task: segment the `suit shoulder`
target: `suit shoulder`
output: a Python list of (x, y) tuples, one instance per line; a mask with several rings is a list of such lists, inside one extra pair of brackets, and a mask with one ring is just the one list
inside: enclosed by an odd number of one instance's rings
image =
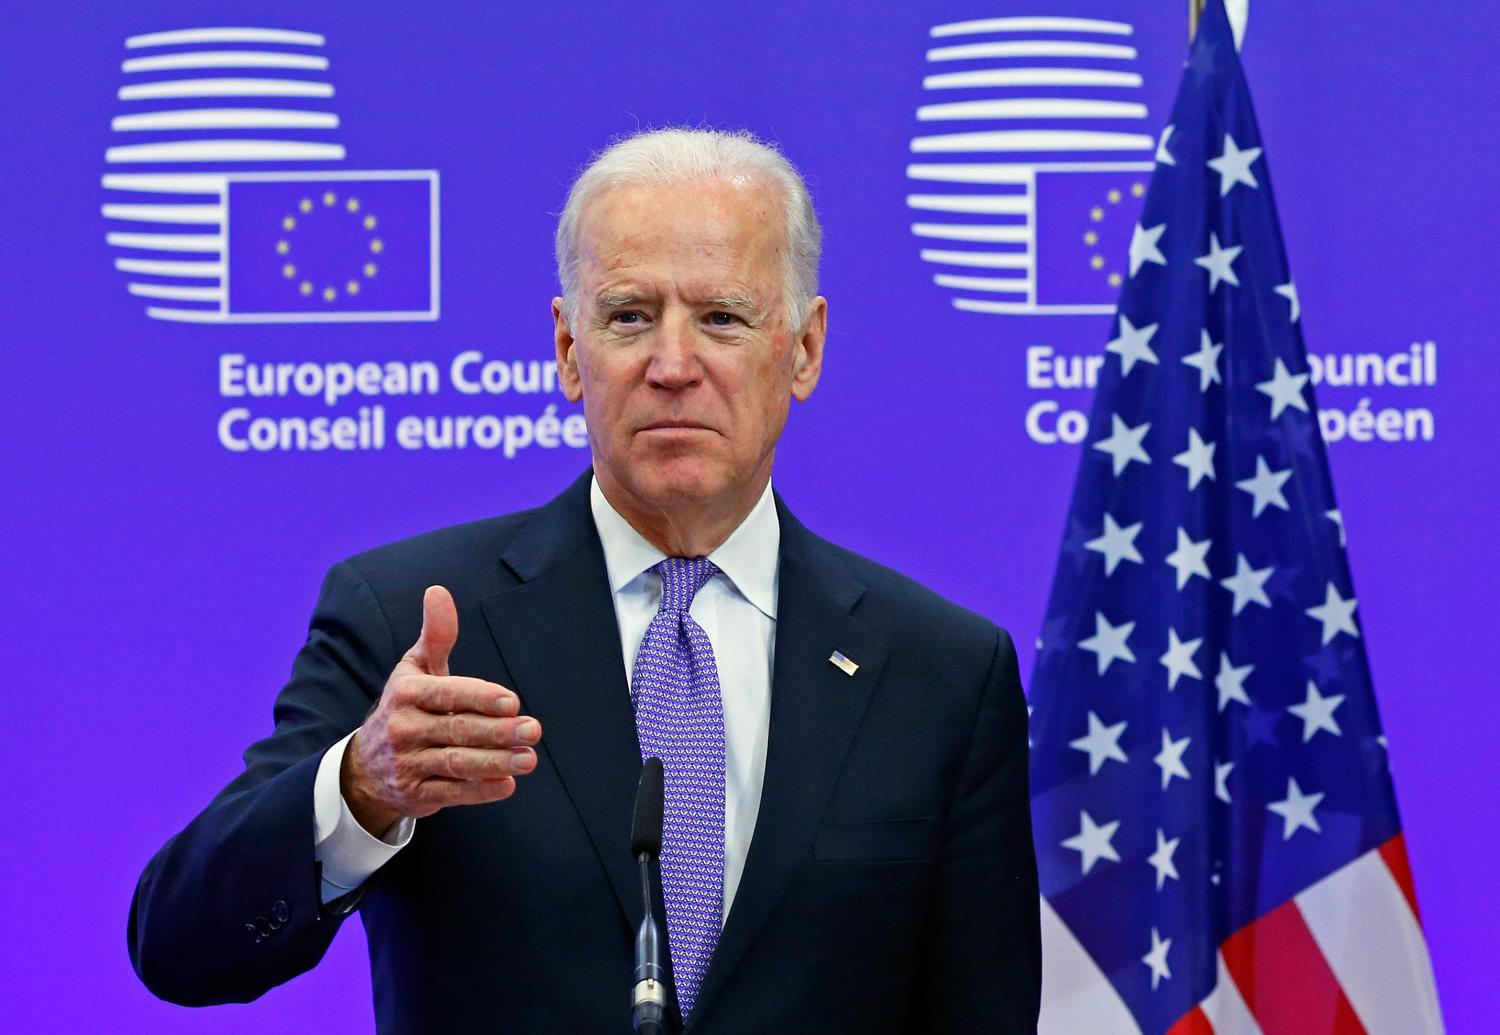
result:
[(447, 526), (401, 539), (360, 552), (341, 562), (352, 569), (380, 595), (393, 591), (408, 591), (415, 587), (418, 593), (428, 585), (443, 584), (453, 589), (474, 584), (479, 573), (493, 573), (498, 569), (500, 556), (512, 539), (538, 511), (533, 509)]
[(865, 591), (859, 602), (858, 611), (863, 619), (930, 640), (951, 644), (959, 643), (986, 652), (993, 651), (997, 635), (1008, 637), (1007, 633), (988, 618), (952, 601), (907, 575), (864, 556), (819, 538), (819, 542), (841, 564), (864, 585)]

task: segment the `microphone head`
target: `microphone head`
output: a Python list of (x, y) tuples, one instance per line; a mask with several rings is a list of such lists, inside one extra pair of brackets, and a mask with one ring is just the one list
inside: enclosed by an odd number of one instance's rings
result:
[(659, 758), (651, 757), (645, 761), (638, 785), (633, 815), (631, 842), (632, 855), (637, 857), (644, 852), (654, 857), (660, 854), (662, 840), (664, 797), (664, 779), (663, 764)]

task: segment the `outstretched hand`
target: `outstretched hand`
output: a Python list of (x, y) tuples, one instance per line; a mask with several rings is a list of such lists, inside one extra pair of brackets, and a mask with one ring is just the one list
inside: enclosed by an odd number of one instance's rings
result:
[(431, 586), (423, 596), (423, 624), (418, 639), (391, 672), (379, 702), (346, 748), (340, 775), (341, 791), (357, 821), (368, 831), (379, 835), (402, 817), (422, 818), (450, 805), (485, 803), (509, 797), (516, 789), (516, 777), (534, 770), (541, 729), (538, 720), (519, 714), (519, 698), (505, 686), (480, 679), (451, 675), (447, 664), (458, 635), (457, 611), (451, 594), (443, 586)]

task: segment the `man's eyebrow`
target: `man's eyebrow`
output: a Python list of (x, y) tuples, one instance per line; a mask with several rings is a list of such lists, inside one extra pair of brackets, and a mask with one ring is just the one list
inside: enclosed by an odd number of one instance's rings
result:
[(600, 308), (613, 309), (638, 304), (640, 300), (639, 296), (628, 294), (620, 294), (605, 292), (596, 296), (596, 303)]
[(746, 296), (726, 295), (713, 297), (706, 300), (707, 305), (718, 308), (754, 313), (759, 311), (759, 305), (752, 299)]

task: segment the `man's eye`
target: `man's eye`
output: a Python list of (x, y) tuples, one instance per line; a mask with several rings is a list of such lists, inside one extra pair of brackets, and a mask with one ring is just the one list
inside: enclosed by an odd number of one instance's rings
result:
[(612, 314), (612, 318), (613, 322), (625, 324), (636, 324), (642, 321), (642, 314), (632, 311), (625, 311)]
[(713, 326), (722, 327), (732, 326), (736, 319), (733, 314), (722, 311), (716, 311), (709, 314), (708, 319)]

